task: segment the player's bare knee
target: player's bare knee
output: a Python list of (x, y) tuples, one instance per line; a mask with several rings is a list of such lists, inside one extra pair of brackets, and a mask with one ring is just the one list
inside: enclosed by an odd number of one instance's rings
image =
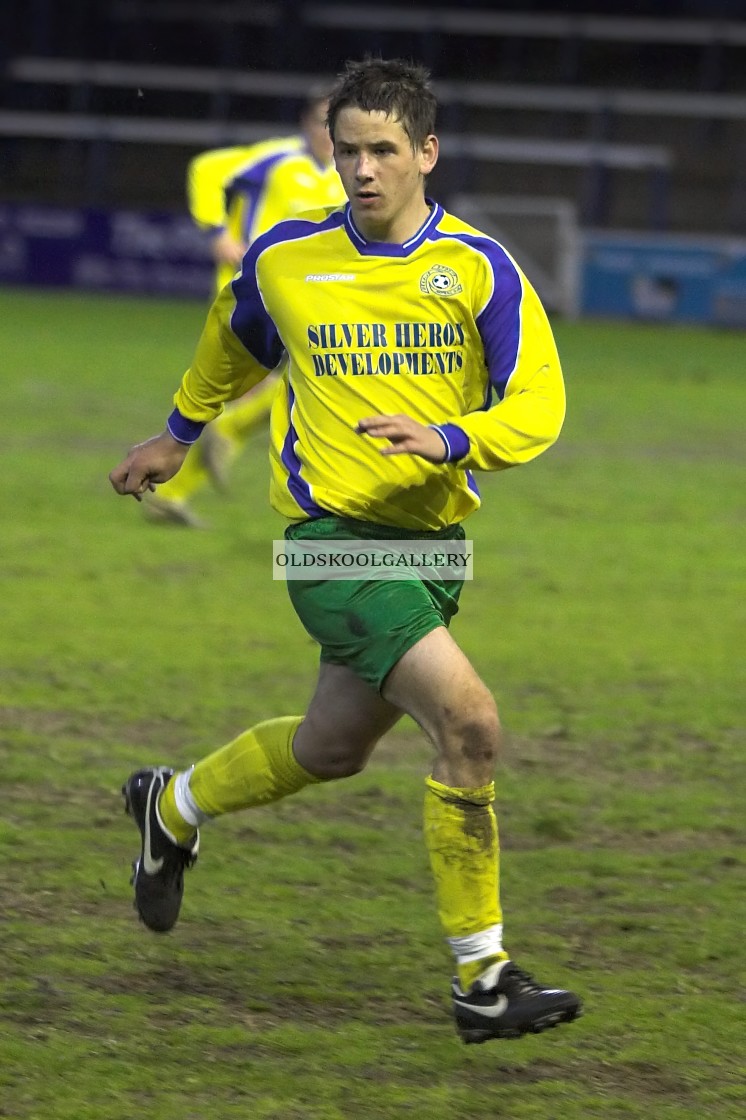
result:
[(309, 773), (322, 780), (329, 781), (352, 776), (362, 771), (365, 767), (375, 742), (369, 737), (337, 731), (336, 735), (329, 726), (321, 727), (315, 725), (313, 720), (307, 718), (296, 733), (293, 748), (296, 759)]
[(323, 780), (330, 781), (353, 776), (361, 772), (367, 764), (367, 757), (361, 757), (359, 751), (351, 751), (341, 750), (325, 752), (323, 756), (317, 756), (314, 760), (312, 773), (317, 777)]
[(457, 712), (447, 712), (438, 745), (442, 754), (454, 761), (482, 767), (491, 766), (496, 763), (501, 745), (501, 729), (497, 709), (492, 695), (485, 691), (484, 696), (467, 710), (461, 710)]

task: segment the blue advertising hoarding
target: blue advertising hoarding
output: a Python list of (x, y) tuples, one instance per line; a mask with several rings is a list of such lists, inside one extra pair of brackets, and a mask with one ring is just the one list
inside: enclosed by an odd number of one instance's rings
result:
[[(95, 291), (192, 297), (208, 300), (213, 291), (214, 270), (206, 238), (185, 213), (59, 207), (41, 204), (0, 203), (0, 284), (75, 288)], [(746, 327), (746, 239), (588, 231), (580, 234), (581, 255), (579, 311), (581, 315)]]
[(35, 285), (138, 294), (155, 294), (209, 298), (214, 285), (214, 270), (205, 236), (197, 228), (188, 215), (125, 210), (113, 211), (28, 204), (0, 204), (0, 284)]
[(583, 237), (580, 314), (658, 321), (685, 322), (746, 328), (746, 240), (727, 238), (587, 232)]

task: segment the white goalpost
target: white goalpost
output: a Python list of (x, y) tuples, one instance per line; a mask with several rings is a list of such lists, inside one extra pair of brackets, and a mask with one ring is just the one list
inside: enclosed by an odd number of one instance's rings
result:
[(571, 318), (578, 316), (579, 300), (581, 241), (576, 206), (565, 198), (456, 193), (447, 200), (450, 211), (470, 224), (474, 225), (501, 243), (516, 260), (537, 291), (547, 311)]

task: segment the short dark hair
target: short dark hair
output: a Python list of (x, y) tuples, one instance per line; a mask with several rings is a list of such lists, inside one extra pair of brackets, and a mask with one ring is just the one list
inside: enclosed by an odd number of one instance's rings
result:
[(436, 97), (431, 88), (429, 71), (422, 65), (401, 59), (383, 59), (368, 56), (361, 61), (348, 61), (331, 93), (327, 121), (330, 134), (334, 140), (336, 121), (341, 109), (352, 105), (367, 112), (379, 111), (399, 122), (407, 135), (414, 150), (422, 146), (426, 138), (434, 132), (437, 107)]

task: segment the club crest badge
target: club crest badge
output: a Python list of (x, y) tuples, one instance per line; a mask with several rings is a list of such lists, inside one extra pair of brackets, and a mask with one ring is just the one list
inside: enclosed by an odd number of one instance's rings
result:
[(456, 272), (449, 267), (437, 265), (430, 268), (420, 279), (420, 289), (422, 293), (443, 297), (453, 296), (461, 293), (463, 289)]

